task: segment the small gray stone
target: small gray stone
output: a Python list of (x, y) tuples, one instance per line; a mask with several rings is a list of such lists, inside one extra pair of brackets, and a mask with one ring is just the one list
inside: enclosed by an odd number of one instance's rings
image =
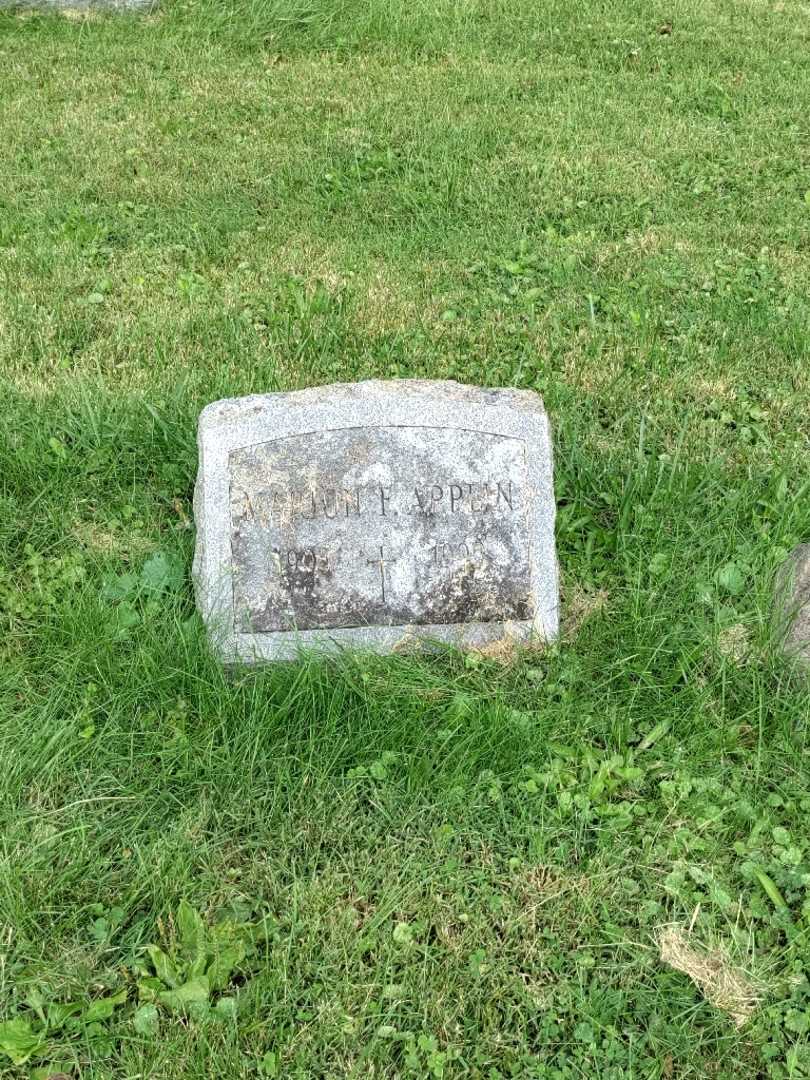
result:
[(787, 653), (810, 665), (810, 542), (797, 546), (779, 570), (775, 581), (777, 631)]
[(198, 427), (199, 465), (194, 507), (197, 532), (194, 572), (197, 601), (217, 653), (227, 663), (293, 658), (301, 647), (336, 648), (351, 646), (390, 651), (420, 638), (478, 647), (505, 640), (554, 639), (558, 629), (558, 598), (550, 433), (541, 398), (529, 391), (479, 389), (450, 382), (403, 380), (345, 384), (215, 402), (202, 411)]

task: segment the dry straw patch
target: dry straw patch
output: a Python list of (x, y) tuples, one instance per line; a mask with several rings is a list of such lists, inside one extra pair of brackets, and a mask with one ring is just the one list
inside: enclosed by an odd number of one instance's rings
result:
[(479, 646), (471, 647), (469, 651), (485, 659), (494, 661), (505, 667), (511, 666), (516, 660), (520, 650), (520, 644), (513, 635), (507, 633), (502, 636)]
[(504, 667), (511, 667), (520, 657), (529, 658), (541, 655), (547, 647), (547, 643), (542, 640), (532, 638), (527, 641), (517, 637), (508, 630), (503, 636), (477, 646), (470, 646), (467, 651), (486, 660), (495, 662)]
[(674, 969), (686, 975), (700, 990), (705, 999), (717, 1008), (729, 1015), (737, 1027), (741, 1027), (750, 1019), (762, 997), (762, 988), (758, 986), (742, 971), (734, 965), (726, 954), (720, 949), (709, 949), (691, 942), (690, 929), (675, 925), (660, 928), (657, 943), (661, 960)]
[(752, 651), (751, 631), (741, 623), (737, 623), (722, 630), (718, 635), (717, 644), (718, 650), (723, 657), (738, 665), (743, 665), (751, 659)]
[(545, 977), (538, 978), (538, 972), (546, 968), (543, 932), (550, 924), (571, 927), (568, 949), (575, 951), (582, 947), (587, 949), (598, 895), (601, 891), (601, 882), (591, 874), (573, 872), (569, 869), (551, 865), (534, 865), (518, 871), (504, 886), (508, 901), (503, 918), (502, 929), (506, 930), (510, 923), (514, 928), (513, 932), (521, 941), (521, 964), (525, 965), (522, 975), (527, 990), (540, 1001), (547, 996), (547, 982)]
[(605, 589), (587, 590), (577, 584), (569, 585), (565, 583), (562, 589), (563, 597), (561, 635), (564, 641), (570, 641), (574, 639), (586, 621), (594, 616), (603, 614), (607, 609), (609, 594)]
[(93, 522), (80, 520), (73, 525), (73, 534), (83, 547), (104, 555), (131, 556), (140, 556), (146, 554), (153, 546), (153, 542), (146, 537), (141, 537), (136, 534), (121, 535), (110, 529)]

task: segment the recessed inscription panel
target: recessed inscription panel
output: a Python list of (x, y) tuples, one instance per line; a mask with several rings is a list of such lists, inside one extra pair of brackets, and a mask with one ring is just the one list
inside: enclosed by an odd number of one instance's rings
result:
[(235, 627), (238, 634), (367, 626), (431, 625), (532, 620), (533, 613), (527, 520), (528, 500), (525, 449), (522, 439), (455, 429), (398, 426), (347, 428), (290, 436), (229, 452), (231, 542)]

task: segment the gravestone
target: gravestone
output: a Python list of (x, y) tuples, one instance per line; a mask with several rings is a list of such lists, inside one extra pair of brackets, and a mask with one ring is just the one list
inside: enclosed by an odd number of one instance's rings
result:
[(199, 466), (194, 505), (197, 534), (194, 573), (197, 601), (216, 651), (225, 662), (292, 659), (301, 647), (362, 647), (387, 652), (424, 638), (476, 647), (505, 640), (554, 639), (559, 625), (550, 428), (540, 396), (528, 391), (478, 389), (451, 382), (375, 381), (218, 401), (203, 409), (198, 426)]
[(118, 12), (137, 11), (150, 11), (156, 6), (156, 0), (0, 0), (0, 10), (7, 8), (33, 9), (52, 10), (70, 14), (82, 12), (86, 13), (106, 11)]
[(810, 667), (810, 542), (797, 546), (779, 570), (776, 580), (776, 608), (777, 632), (787, 653)]

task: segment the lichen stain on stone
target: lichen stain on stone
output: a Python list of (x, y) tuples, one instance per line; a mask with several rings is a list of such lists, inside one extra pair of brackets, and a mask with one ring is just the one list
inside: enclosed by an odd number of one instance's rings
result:
[[(231, 456), (231, 539), (235, 607), (248, 613), (253, 633), (362, 626), (439, 625), (530, 620), (533, 616), (526, 515), (529, 498), (522, 441), (481, 432), (411, 427), (334, 430), (280, 439), (235, 450)], [(320, 553), (313, 566), (311, 552)]]

